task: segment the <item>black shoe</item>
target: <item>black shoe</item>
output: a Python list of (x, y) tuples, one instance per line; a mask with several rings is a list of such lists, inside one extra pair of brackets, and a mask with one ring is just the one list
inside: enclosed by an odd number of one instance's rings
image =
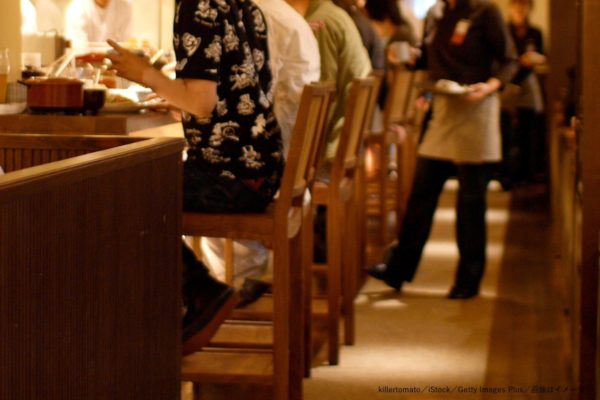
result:
[(466, 287), (454, 286), (449, 293), (448, 296), (449, 299), (467, 299), (472, 298), (478, 296), (479, 292), (479, 288), (472, 288)]
[(271, 282), (266, 282), (258, 279), (252, 278), (245, 278), (243, 285), (239, 292), (240, 296), (240, 300), (236, 307), (236, 308), (243, 307), (254, 302), (259, 299), (262, 295), (270, 290), (272, 286)]
[(398, 292), (400, 292), (403, 284), (403, 280), (395, 277), (392, 277), (389, 272), (389, 268), (387, 264), (383, 263), (379, 263), (368, 268), (367, 271), (368, 274), (376, 279), (384, 281), (386, 284), (394, 289)]
[(238, 301), (238, 296), (234, 289), (216, 280), (207, 275), (202, 281), (196, 283), (196, 289), (193, 295), (188, 294), (184, 305), (187, 309), (182, 322), (183, 326), (182, 337), (183, 341), (182, 352), (184, 355), (192, 353), (207, 345), (223, 321), (228, 317)]

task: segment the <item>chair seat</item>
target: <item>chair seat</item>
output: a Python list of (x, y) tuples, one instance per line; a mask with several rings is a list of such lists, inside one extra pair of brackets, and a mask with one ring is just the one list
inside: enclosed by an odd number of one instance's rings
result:
[(259, 348), (268, 349), (272, 348), (273, 344), (273, 328), (272, 323), (268, 322), (263, 323), (252, 321), (253, 322), (243, 321), (229, 321), (222, 325), (210, 342), (211, 347)]
[(187, 356), (182, 359), (182, 367), (181, 372), (182, 380), (200, 383), (210, 383), (225, 384), (229, 383), (244, 384), (254, 384), (271, 385), (274, 383), (273, 356), (272, 352), (256, 353), (249, 353), (243, 350), (235, 351), (230, 351), (225, 349), (218, 351), (203, 351)]
[[(218, 214), (185, 212), (183, 219), (183, 234), (200, 234), (207, 237), (223, 237), (235, 239), (262, 240), (267, 242), (267, 246), (274, 234), (275, 226), (275, 204), (273, 203), (262, 213), (250, 213)], [(302, 221), (302, 211), (300, 207), (295, 207), (290, 210), (288, 217), (288, 237), (293, 237), (299, 231)]]

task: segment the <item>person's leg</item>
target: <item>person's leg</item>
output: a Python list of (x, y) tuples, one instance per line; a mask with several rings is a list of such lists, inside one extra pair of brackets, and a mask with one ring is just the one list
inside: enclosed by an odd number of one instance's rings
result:
[[(184, 354), (190, 353), (207, 344), (207, 342), (231, 309), (238, 303), (238, 297), (233, 289), (211, 277), (206, 266), (200, 261), (189, 247), (182, 240), (183, 280), (182, 292), (185, 311), (183, 319), (183, 350)], [(196, 170), (187, 165), (184, 168), (184, 210), (213, 213), (260, 212), (264, 210), (269, 203), (269, 199), (254, 191), (238, 180), (233, 180)]]
[(478, 294), (480, 282), (484, 273), (486, 253), (486, 229), (485, 220), (487, 187), (493, 167), (489, 164), (464, 164), (458, 166), (459, 189), (457, 203), (456, 235), (460, 258), (453, 289), (450, 294), (450, 298), (464, 298), (474, 296)]
[(373, 276), (383, 280), (389, 285), (399, 290), (404, 281), (412, 281), (421, 257), (423, 248), (430, 234), (433, 217), (441, 191), (446, 180), (455, 171), (454, 164), (450, 162), (419, 157), (417, 163), (413, 184), (406, 211), (398, 237), (398, 243), (390, 250), (384, 264), (375, 265), (369, 272)]

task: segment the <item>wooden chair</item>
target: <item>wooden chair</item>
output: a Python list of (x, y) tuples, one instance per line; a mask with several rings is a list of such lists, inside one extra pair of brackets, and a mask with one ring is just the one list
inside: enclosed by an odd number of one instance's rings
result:
[[(365, 119), (365, 131), (363, 135), (364, 140), (359, 152), (358, 165), (356, 172), (355, 183), (355, 205), (357, 209), (359, 226), (357, 232), (360, 252), (358, 262), (359, 266), (365, 266), (367, 261), (366, 253), (368, 244), (367, 235), (367, 188), (366, 165), (366, 151), (367, 149), (365, 141), (372, 133), (375, 113), (380, 92), (385, 74), (385, 70), (373, 70), (370, 75), (375, 79), (373, 91)], [(357, 273), (357, 282), (360, 282), (355, 289), (359, 290), (360, 284), (364, 279), (366, 274), (362, 268)]]
[(219, 214), (185, 213), (183, 220), (183, 233), (187, 235), (260, 240), (265, 242), (272, 248), (274, 260), (273, 283), (273, 294), (239, 311), (245, 312), (250, 319), (272, 319), (272, 325), (268, 323), (254, 325), (241, 323), (223, 326), (223, 332), (217, 334), (222, 342), (229, 341), (232, 347), (236, 347), (240, 337), (244, 338), (247, 332), (259, 332), (255, 346), (247, 343), (238, 348), (220, 349), (210, 348), (183, 358), (182, 380), (200, 383), (249, 383), (273, 385), (275, 400), (302, 399), (303, 353), (303, 263), (301, 227), (305, 192), (314, 174), (313, 162), (324, 138), (323, 131), (334, 89), (333, 83), (315, 83), (305, 87), (302, 97), (279, 194), (275, 201), (264, 213), (246, 214)]
[(421, 88), (427, 77), (427, 71), (414, 71), (409, 93), (406, 112), (401, 124), (406, 134), (405, 138), (398, 145), (396, 156), (397, 173), (395, 202), (396, 210), (396, 233), (400, 228), (401, 222), (405, 212), (412, 185), (415, 170), (417, 154), (417, 149), (422, 126), (426, 112), (426, 105), (417, 103), (417, 99), (421, 92)]
[[(353, 79), (345, 112), (345, 120), (335, 157), (332, 163), (330, 172), (326, 179), (317, 180), (313, 189), (313, 206), (321, 205), (327, 207), (327, 263), (323, 265), (315, 264), (314, 268), (325, 273), (327, 278), (327, 307), (321, 307), (316, 303), (314, 315), (327, 320), (328, 341), (328, 361), (331, 366), (339, 363), (339, 331), (340, 311), (344, 313), (344, 322), (345, 344), (354, 344), (354, 308), (353, 303), (355, 291), (360, 249), (358, 230), (357, 211), (355, 205), (355, 178), (365, 126), (375, 84), (375, 77)], [(345, 252), (341, 247), (344, 240)], [(316, 298), (315, 303), (320, 301)]]
[[(403, 201), (397, 202), (398, 194), (397, 189), (406, 187), (403, 181), (405, 172), (401, 170), (403, 164), (398, 164), (398, 159), (405, 160), (406, 158), (398, 155), (404, 152), (401, 148), (402, 141), (395, 130), (391, 128), (395, 125), (402, 127), (405, 123), (411, 106), (411, 97), (413, 97), (415, 72), (408, 70), (401, 66), (393, 67), (387, 74), (388, 90), (383, 112), (382, 133), (373, 132), (365, 138), (370, 151), (377, 153), (377, 157), (379, 166), (376, 179), (368, 185), (367, 197), (368, 213), (379, 217), (379, 240), (381, 245), (386, 246), (390, 238), (388, 220), (390, 211), (395, 211), (395, 226), (397, 227), (403, 213)], [(396, 158), (395, 162), (396, 176), (391, 176), (389, 169), (390, 163), (389, 153), (392, 146), (396, 146)]]

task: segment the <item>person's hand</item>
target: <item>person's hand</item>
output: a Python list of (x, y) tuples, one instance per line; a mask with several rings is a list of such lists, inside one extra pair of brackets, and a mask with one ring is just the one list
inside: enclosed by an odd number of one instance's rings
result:
[(486, 82), (481, 82), (469, 85), (469, 93), (464, 97), (467, 101), (474, 102), (478, 102), (482, 100), (499, 89), (501, 84), (499, 80), (493, 78)]
[(520, 56), (519, 61), (521, 65), (527, 68), (531, 68), (537, 65), (545, 64), (546, 60), (546, 57), (538, 52), (532, 51), (528, 51)]
[(111, 59), (112, 65), (112, 69), (116, 70), (119, 76), (129, 80), (135, 82), (145, 85), (145, 75), (153, 69), (149, 62), (145, 57), (141, 57), (117, 44), (115, 41), (110, 39), (106, 42), (117, 52), (107, 54), (107, 58)]

